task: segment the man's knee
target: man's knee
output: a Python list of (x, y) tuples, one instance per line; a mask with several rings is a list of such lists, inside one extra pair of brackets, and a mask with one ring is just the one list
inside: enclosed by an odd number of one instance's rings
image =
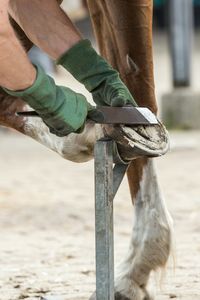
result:
[(9, 19), (3, 18), (1, 18), (0, 23), (0, 39), (4, 37), (9, 38), (10, 34), (11, 36), (12, 30), (11, 23), (10, 25)]
[(3, 35), (9, 31), (10, 29), (11, 31), (11, 26), (9, 21), (8, 8), (8, 0), (2, 0), (4, 1), (0, 1), (0, 34)]

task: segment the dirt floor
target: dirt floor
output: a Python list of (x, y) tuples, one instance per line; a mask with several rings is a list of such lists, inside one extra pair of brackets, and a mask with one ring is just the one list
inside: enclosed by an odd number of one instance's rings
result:
[[(0, 276), (0, 300), (32, 299), (67, 300), (86, 300), (95, 288), (94, 257), (94, 211), (93, 188), (93, 162), (79, 165), (64, 160), (30, 139), (17, 134), (1, 134), (0, 163)], [(157, 295), (156, 299), (167, 299), (174, 298), (188, 300), (195, 300), (200, 299), (200, 198), (200, 131), (191, 133), (172, 133), (172, 151), (165, 157), (156, 159), (160, 180), (168, 206), (173, 216), (175, 223), (176, 253), (176, 268), (174, 273), (172, 262), (169, 267), (160, 289), (159, 283), (155, 289)], [(115, 202), (115, 238), (116, 264), (127, 251), (133, 221), (130, 197), (126, 180), (124, 180)]]
[[(30, 139), (14, 133), (5, 134), (0, 132), (0, 300), (18, 300), (22, 299), (35, 300), (87, 300), (95, 288), (94, 241), (94, 197), (93, 162), (80, 165), (65, 161), (56, 154), (46, 149)], [(153, 278), (154, 289), (158, 300), (164, 300), (172, 298), (184, 300), (200, 300), (200, 162), (200, 132), (171, 133), (172, 145), (172, 151), (163, 158), (156, 159), (160, 181), (166, 201), (174, 220), (176, 247), (176, 269), (171, 262), (161, 285)], [(115, 259), (116, 263), (120, 261), (127, 251), (133, 222), (132, 214), (133, 212), (127, 183), (125, 179), (115, 200)], [(154, 41), (156, 90), (158, 102), (162, 94), (171, 90), (170, 67), (166, 36), (157, 34)], [(198, 38), (198, 51), (195, 51), (193, 85), (194, 90), (199, 90), (199, 60), (200, 38)], [(82, 87), (64, 74), (60, 73), (56, 78), (59, 83), (68, 85), (79, 92), (85, 92)]]

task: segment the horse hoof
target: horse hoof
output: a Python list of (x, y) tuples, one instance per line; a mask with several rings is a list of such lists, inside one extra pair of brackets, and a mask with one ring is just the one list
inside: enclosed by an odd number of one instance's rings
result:
[(89, 300), (96, 300), (96, 293), (93, 293), (91, 297), (90, 296)]
[(130, 300), (132, 299), (128, 298), (120, 293), (118, 292), (116, 292), (115, 295), (115, 300)]
[[(120, 293), (118, 292), (116, 292), (115, 295), (115, 300), (131, 300), (133, 299), (128, 298)], [(96, 294), (95, 293), (88, 299), (91, 300), (96, 300)]]
[(105, 135), (112, 138), (117, 144), (118, 151), (122, 160), (127, 162), (142, 156), (153, 157), (164, 155), (169, 149), (169, 135), (163, 124), (159, 123), (158, 125), (150, 126), (141, 126), (133, 127), (121, 125), (104, 125), (103, 128)]

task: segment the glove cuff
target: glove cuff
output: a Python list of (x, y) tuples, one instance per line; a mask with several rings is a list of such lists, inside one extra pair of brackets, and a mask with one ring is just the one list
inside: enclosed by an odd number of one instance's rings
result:
[(29, 87), (27, 89), (15, 91), (7, 89), (8, 88), (3, 88), (3, 89), (7, 94), (18, 97), (24, 97), (22, 96), (33, 94), (41, 85), (44, 80), (43, 72), (42, 68), (36, 65), (33, 66), (36, 68), (37, 75), (36, 73), (36, 78), (33, 84)]
[(103, 82), (104, 82), (106, 77), (111, 74), (118, 74), (117, 71), (113, 70), (111, 66), (107, 63), (105, 59), (99, 55), (92, 46), (90, 40), (82, 40), (76, 44), (62, 55), (56, 62), (61, 65), (74, 76), (77, 80), (83, 84), (90, 93), (96, 88)]
[(56, 63), (59, 65), (61, 65), (67, 69), (69, 69), (71, 68), (73, 72), (74, 67), (76, 67), (77, 63), (79, 66), (82, 62), (80, 58), (82, 58), (83, 54), (84, 51), (84, 55), (85, 54), (91, 50), (92, 46), (90, 41), (86, 39), (82, 40), (77, 43), (65, 52), (57, 59)]
[[(36, 78), (32, 86), (31, 86), (26, 89), (18, 91), (14, 91), (4, 88), (3, 87), (4, 91), (10, 95), (21, 98), (36, 110), (41, 110), (41, 112), (47, 112), (49, 107), (49, 102), (54, 102), (56, 98), (56, 88), (54, 80), (50, 76), (46, 75), (42, 68), (38, 65), (34, 65), (36, 69), (37, 73)], [(50, 98), (48, 102), (45, 100), (49, 98)]]

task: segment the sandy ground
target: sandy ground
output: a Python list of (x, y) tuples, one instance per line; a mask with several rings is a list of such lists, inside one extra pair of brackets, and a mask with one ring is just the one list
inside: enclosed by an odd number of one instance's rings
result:
[[(30, 139), (14, 133), (5, 134), (0, 132), (0, 259), (0, 300), (38, 299), (59, 300), (87, 300), (95, 288), (94, 243), (94, 231), (93, 162), (79, 165), (64, 160)], [(163, 158), (156, 159), (160, 181), (167, 203), (175, 222), (176, 256), (176, 268), (174, 273), (173, 264), (169, 264), (166, 276), (160, 288), (153, 278), (157, 299), (164, 300), (172, 298), (187, 300), (195, 300), (200, 299), (200, 199), (200, 132), (180, 132), (171, 134), (172, 142), (172, 151)], [(119, 262), (127, 250), (133, 221), (132, 212), (133, 212), (126, 179), (124, 181), (115, 200), (115, 262)], [(156, 88), (158, 101), (161, 94), (171, 89), (169, 59), (166, 49), (166, 38), (158, 35), (155, 38), (155, 68)], [(198, 89), (199, 79), (199, 66), (196, 62), (193, 83), (194, 89)], [(70, 80), (70, 87), (82, 93), (81, 87)], [(61, 71), (57, 78), (59, 83), (66, 83), (66, 79)], [(199, 52), (195, 51), (195, 61), (199, 62)]]
[[(26, 299), (83, 300), (87, 299), (95, 287), (94, 258), (94, 211), (93, 188), (93, 162), (79, 165), (64, 160), (28, 138), (10, 133), (12, 134), (1, 134), (0, 165), (1, 172), (0, 189), (0, 233), (1, 237), (0, 246), (0, 300), (7, 300)], [(188, 133), (172, 133), (172, 151), (165, 157), (156, 159), (160, 180), (168, 206), (173, 216), (175, 223), (176, 251), (176, 269), (174, 274), (172, 263), (170, 265), (161, 289), (157, 285), (157, 299), (167, 299), (175, 297), (179, 299), (192, 300), (200, 299), (200, 270), (199, 266), (200, 252), (200, 188), (199, 184), (200, 174), (200, 132)], [(115, 234), (116, 264), (127, 251), (132, 224), (132, 209), (126, 180), (124, 180), (115, 201)]]

